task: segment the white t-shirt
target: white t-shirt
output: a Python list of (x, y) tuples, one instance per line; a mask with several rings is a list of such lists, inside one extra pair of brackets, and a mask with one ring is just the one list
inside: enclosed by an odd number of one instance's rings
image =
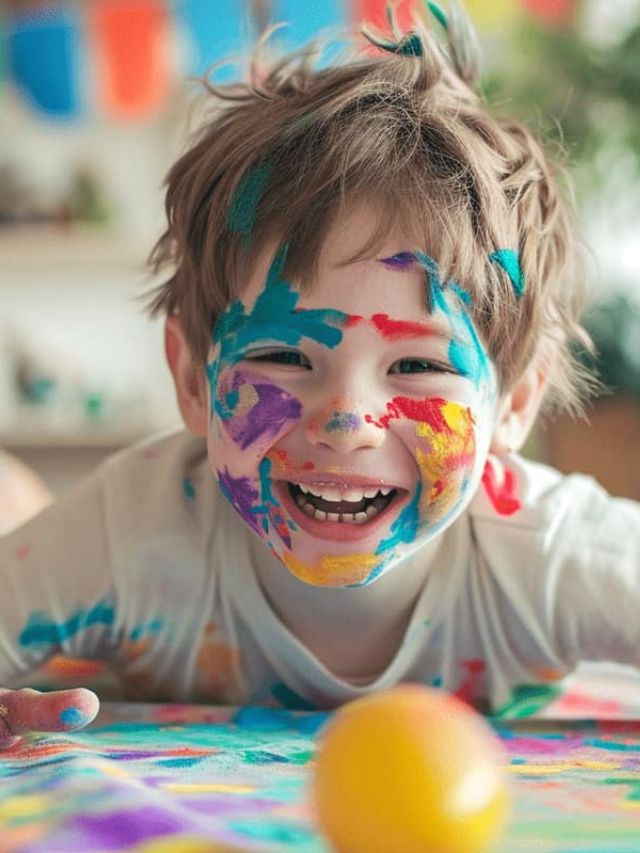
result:
[(580, 660), (607, 660), (640, 666), (640, 504), (610, 497), (591, 478), (564, 475), (514, 455), (507, 462), (516, 475), (522, 508), (510, 516), (499, 515), (481, 487), (466, 511), (444, 533), (397, 651), (385, 669), (365, 684), (333, 674), (280, 620), (264, 595), (256, 573), (257, 541), (221, 494), (208, 465), (204, 442), (180, 431), (116, 454), (80, 485), (21, 528), (0, 540), (0, 686), (15, 686), (53, 654), (108, 660), (121, 676), (130, 698), (163, 701), (283, 705), (294, 708), (327, 708), (406, 680), (444, 687), (485, 710), (501, 708), (528, 685), (550, 683), (571, 671)]

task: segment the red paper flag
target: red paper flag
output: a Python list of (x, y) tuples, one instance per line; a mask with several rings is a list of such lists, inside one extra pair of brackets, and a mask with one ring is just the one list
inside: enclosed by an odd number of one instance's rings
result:
[[(356, 25), (364, 22), (388, 33), (389, 29), (386, 13), (389, 0), (351, 0), (353, 18)], [(413, 26), (414, 15), (425, 5), (419, 0), (400, 0), (396, 6), (396, 18), (403, 33), (410, 31)]]
[(99, 102), (108, 114), (124, 119), (141, 119), (156, 111), (168, 97), (170, 77), (169, 68), (169, 20), (165, 5), (159, 0), (97, 0), (88, 8), (89, 24), (94, 47)]
[(565, 26), (570, 24), (573, 20), (577, 5), (576, 0), (523, 0), (523, 4), (526, 10), (530, 12), (533, 16), (541, 22), (553, 26)]

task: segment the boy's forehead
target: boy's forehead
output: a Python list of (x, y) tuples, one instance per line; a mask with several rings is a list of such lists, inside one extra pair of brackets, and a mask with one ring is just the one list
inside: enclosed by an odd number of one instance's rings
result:
[[(408, 237), (399, 229), (391, 228), (388, 235), (371, 250), (361, 256), (378, 224), (377, 213), (370, 208), (361, 207), (336, 219), (328, 231), (319, 256), (317, 270), (313, 281), (305, 283), (300, 296), (299, 308), (339, 308), (344, 311), (368, 316), (381, 312), (394, 316), (406, 316), (408, 311), (415, 318), (428, 319), (426, 291), (427, 283), (424, 269), (417, 262), (400, 268), (390, 263), (384, 263), (385, 259), (412, 253), (417, 249), (414, 238)], [(272, 262), (279, 248), (278, 240), (273, 237), (256, 252), (252, 267), (240, 296), (247, 309), (251, 309), (259, 295), (264, 292)], [(297, 286), (288, 282), (293, 289), (298, 290)]]

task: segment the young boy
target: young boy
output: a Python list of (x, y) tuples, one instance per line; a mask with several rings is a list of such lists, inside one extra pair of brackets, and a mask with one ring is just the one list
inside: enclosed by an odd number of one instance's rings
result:
[[(586, 339), (577, 321), (577, 289), (568, 276), (572, 248), (568, 222), (544, 154), (524, 126), (492, 117), (472, 86), (473, 65), (462, 21), (455, 15), (447, 24), (450, 58), (422, 26), (381, 53), (317, 72), (306, 55), (286, 58), (249, 86), (210, 93), (219, 110), (168, 176), (168, 227), (152, 256), (157, 269), (171, 264), (172, 276), (155, 294), (152, 309), (167, 314), (166, 351), (186, 429), (117, 455), (74, 491), (0, 543), (0, 684), (10, 687), (53, 654), (109, 660), (133, 696), (141, 699), (284, 705), (293, 708), (327, 708), (406, 680), (441, 686), (485, 710), (502, 707), (518, 687), (558, 680), (584, 658), (640, 665), (640, 507), (611, 498), (589, 479), (561, 474), (517, 456), (542, 403), (576, 408), (586, 383), (570, 355), (572, 342)], [(48, 694), (6, 692), (0, 704), (6, 744), (30, 728), (73, 728), (95, 715), (98, 700), (88, 691)]]

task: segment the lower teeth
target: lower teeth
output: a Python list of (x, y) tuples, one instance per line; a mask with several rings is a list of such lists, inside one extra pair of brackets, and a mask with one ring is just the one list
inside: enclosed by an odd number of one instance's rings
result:
[(361, 511), (357, 513), (328, 513), (316, 508), (309, 502), (302, 504), (298, 501), (296, 501), (306, 515), (320, 521), (326, 521), (339, 522), (358, 525), (366, 523), (379, 514), (380, 510), (371, 504), (367, 507), (366, 511)]

